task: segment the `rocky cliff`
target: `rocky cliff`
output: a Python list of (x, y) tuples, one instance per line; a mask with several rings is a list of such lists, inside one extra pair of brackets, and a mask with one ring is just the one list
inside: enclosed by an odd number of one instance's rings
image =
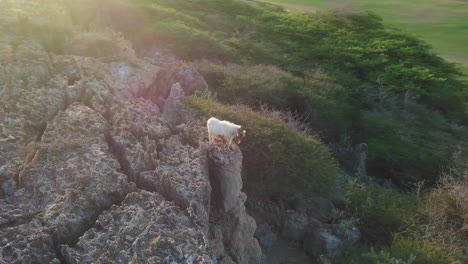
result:
[(242, 155), (239, 149), (227, 150), (208, 145), (204, 120), (179, 102), (184, 95), (193, 91), (207, 89), (204, 80), (191, 66), (163, 52), (154, 52), (148, 57), (140, 58), (126, 45), (117, 46), (102, 58), (86, 57), (81, 54), (86, 45), (77, 40), (61, 54), (47, 52), (34, 39), (25, 39), (13, 46), (7, 42), (2, 43), (1, 59), (0, 75), (0, 263), (259, 263), (262, 254), (254, 234), (257, 224), (245, 211), (246, 196), (242, 191)]

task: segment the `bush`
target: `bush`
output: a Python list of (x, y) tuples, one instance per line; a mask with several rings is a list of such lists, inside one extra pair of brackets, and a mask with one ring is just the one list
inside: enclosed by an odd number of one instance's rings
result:
[(468, 228), (468, 171), (464, 163), (459, 167), (452, 167), (444, 172), (442, 178), (439, 182), (438, 187), (432, 190), (423, 197), (422, 210), (426, 216), (428, 221), (429, 230), (424, 230), (425, 236), (462, 250), (468, 250)]
[(130, 60), (135, 57), (135, 53), (132, 48), (131, 43), (124, 39), (120, 34), (110, 30), (102, 30), (100, 31), (95, 31), (76, 33), (67, 44), (66, 52), (69, 54), (97, 58), (104, 60), (113, 59)]
[(243, 126), (247, 131), (247, 138), (240, 146), (244, 155), (243, 165), (245, 178), (250, 183), (245, 185), (249, 190), (260, 191), (270, 195), (283, 195), (289, 198), (309, 194), (330, 195), (336, 191), (338, 170), (329, 150), (316, 139), (289, 128), (287, 124), (279, 120), (266, 117), (259, 114), (246, 107), (241, 106), (235, 107), (228, 107), (207, 99), (192, 96), (185, 99), (186, 104), (198, 110), (206, 117), (214, 116), (220, 119), (226, 119)]
[(413, 222), (417, 220), (418, 214), (416, 200), (410, 196), (400, 193), (394, 190), (382, 188), (376, 185), (363, 186), (355, 182), (345, 186), (345, 193), (348, 200), (347, 211), (353, 213), (360, 221), (359, 229), (362, 233), (364, 239), (374, 244), (388, 245), (392, 234), (403, 230)]
[(416, 182), (424, 180), (433, 185), (437, 182), (440, 170), (447, 165), (453, 153), (460, 147), (465, 152), (468, 148), (468, 144), (459, 140), (461, 138), (467, 138), (468, 134), (465, 128), (454, 129), (453, 124), (440, 113), (410, 99), (397, 97), (388, 97), (377, 108), (371, 111), (363, 111), (361, 122), (361, 129), (357, 137), (366, 142), (369, 146), (368, 159), (368, 167), (370, 174), (390, 178), (403, 186), (409, 182)]
[(207, 81), (210, 86), (217, 94), (217, 98), (224, 103), (233, 104), (241, 103), (253, 107), (257, 106), (261, 103), (265, 103), (271, 106), (286, 109), (293, 107), (291, 102), (299, 96), (298, 95), (303, 84), (302, 80), (287, 73), (274, 66), (265, 65), (245, 66), (230, 64), (226, 66), (212, 63), (206, 61), (202, 61), (195, 64), (197, 68)]
[(193, 28), (180, 21), (161, 21), (152, 25), (154, 37), (160, 45), (167, 48), (170, 47), (173, 52), (180, 58), (186, 60), (190, 60), (202, 58), (221, 59), (229, 56), (229, 48), (226, 47), (208, 32)]
[(384, 250), (377, 252), (372, 248), (370, 250), (366, 248), (358, 248), (347, 252), (342, 256), (338, 257), (336, 260), (338, 264), (414, 264), (415, 256), (411, 255), (407, 258), (403, 258), (403, 259), (395, 257), (390, 255), (388, 251)]
[(346, 252), (341, 256), (336, 259), (337, 264), (422, 264), (459, 264), (466, 263), (467, 259), (461, 251), (442, 243), (428, 241), (421, 238), (415, 239), (406, 238), (401, 235), (395, 235), (391, 246), (387, 248), (382, 248), (377, 253), (373, 248), (369, 249), (365, 247), (354, 248)]
[(405, 259), (411, 256), (415, 256), (414, 264), (458, 264), (467, 263), (461, 261), (468, 261), (468, 258), (464, 257), (462, 252), (456, 249), (439, 242), (434, 242), (422, 239), (416, 239), (406, 238), (400, 235), (396, 235), (393, 240), (391, 248), (391, 255), (397, 258)]
[(312, 125), (312, 129), (316, 131), (326, 131), (325, 136), (326, 140), (337, 138), (340, 134), (345, 132), (354, 118), (355, 109), (347, 101), (348, 92), (340, 85), (335, 83), (331, 77), (320, 71), (308, 71), (304, 78), (294, 76), (274, 66), (268, 65), (258, 65), (250, 66), (233, 64), (223, 65), (212, 63), (205, 61), (201, 61), (195, 64), (210, 86), (216, 93), (219, 100), (224, 103), (232, 104), (241, 103), (257, 109), (260, 104), (266, 104), (271, 107), (295, 112), (307, 116), (308, 120)]

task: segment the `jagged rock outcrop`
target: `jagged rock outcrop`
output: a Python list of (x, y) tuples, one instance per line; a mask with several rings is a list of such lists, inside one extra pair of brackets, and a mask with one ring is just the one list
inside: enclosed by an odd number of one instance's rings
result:
[[(1, 52), (9, 52), (12, 59), (0, 64), (0, 174), (0, 263), (259, 263), (262, 251), (253, 235), (256, 228), (255, 221), (245, 211), (241, 177), (242, 157), (239, 149), (225, 150), (207, 144), (205, 123), (194, 112), (180, 103), (181, 98), (194, 90), (207, 88), (202, 76), (190, 65), (164, 52), (153, 52), (150, 58), (138, 58), (125, 40), (114, 34), (90, 31), (74, 34), (60, 54), (48, 51), (33, 38), (23, 40), (12, 50), (7, 43), (2, 43)], [(109, 49), (102, 53), (98, 50), (86, 50), (94, 43), (109, 43)]]
[[(262, 257), (260, 247), (257, 241), (253, 236), (256, 229), (256, 224), (254, 219), (246, 213), (244, 204), (247, 197), (241, 190), (242, 186), (241, 167), (242, 155), (239, 148), (235, 147), (233, 151), (225, 149), (211, 148), (209, 153), (210, 163), (210, 176), (213, 189), (211, 213), (209, 222), (213, 223), (210, 227), (210, 235), (211, 243), (215, 245), (217, 259), (222, 263), (259, 263)], [(223, 251), (226, 251), (226, 255)]]

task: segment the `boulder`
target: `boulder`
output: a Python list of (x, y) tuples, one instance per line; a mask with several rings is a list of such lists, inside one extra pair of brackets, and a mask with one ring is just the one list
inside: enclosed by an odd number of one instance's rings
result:
[(264, 247), (272, 247), (277, 241), (277, 235), (272, 231), (271, 226), (266, 223), (264, 223), (257, 226), (257, 230), (255, 232), (255, 236)]
[(332, 234), (330, 230), (326, 228), (318, 228), (309, 230), (305, 235), (303, 245), (305, 251), (315, 257), (319, 257), (321, 255), (337, 256), (344, 248), (344, 242), (336, 236)]
[(309, 222), (308, 218), (304, 213), (292, 211), (286, 219), (283, 225), (282, 230), (282, 236), (285, 238), (300, 241), (302, 240), (309, 224)]

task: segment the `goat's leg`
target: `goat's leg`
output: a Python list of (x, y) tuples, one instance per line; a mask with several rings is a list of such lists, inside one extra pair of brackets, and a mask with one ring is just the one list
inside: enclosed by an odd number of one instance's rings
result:
[(210, 144), (214, 143), (213, 142), (213, 137), (211, 133), (208, 133), (209, 141)]

